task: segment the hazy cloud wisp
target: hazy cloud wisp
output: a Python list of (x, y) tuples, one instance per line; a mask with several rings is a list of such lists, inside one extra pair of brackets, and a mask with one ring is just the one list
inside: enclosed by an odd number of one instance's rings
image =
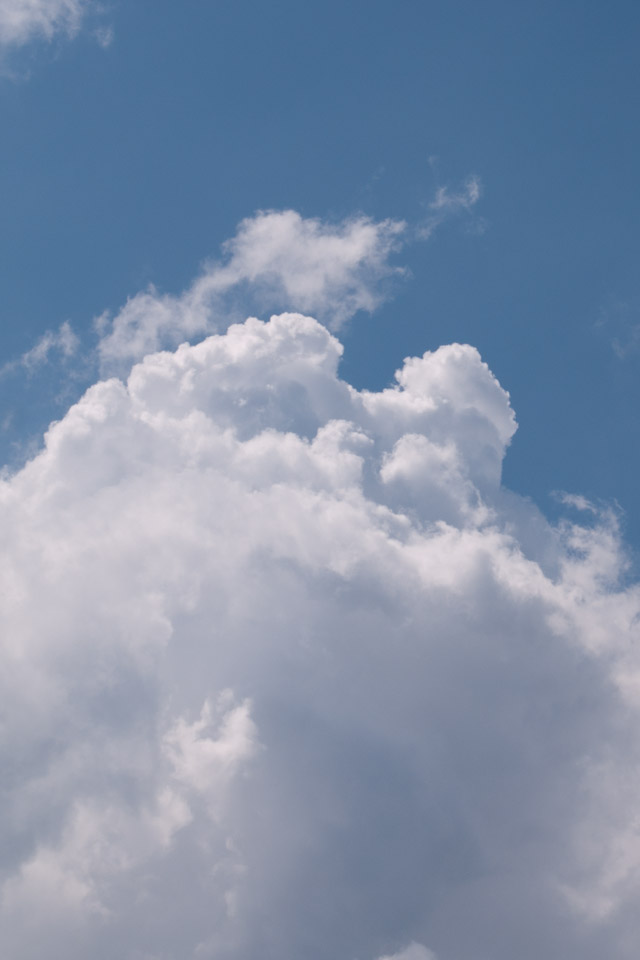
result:
[(0, 0), (0, 46), (21, 46), (37, 38), (52, 39), (54, 35), (61, 33), (73, 36), (78, 31), (84, 15), (92, 4), (90, 0)]
[(223, 260), (210, 262), (187, 291), (180, 296), (162, 295), (152, 288), (131, 298), (115, 318), (101, 317), (98, 326), (101, 337), (99, 352), (103, 369), (119, 369), (153, 350), (226, 327), (230, 318), (247, 309), (264, 310), (265, 306), (295, 309), (311, 313), (335, 330), (360, 310), (371, 312), (384, 300), (384, 281), (403, 273), (402, 269), (391, 265), (389, 257), (400, 243), (406, 225), (398, 220), (375, 221), (362, 215), (334, 224), (300, 216), (295, 210), (261, 212), (241, 222), (235, 236), (223, 245)]
[(429, 204), (429, 214), (418, 227), (416, 233), (418, 240), (428, 240), (443, 223), (451, 218), (467, 215), (468, 221), (471, 225), (474, 232), (484, 232), (486, 225), (483, 220), (473, 217), (473, 211), (483, 193), (482, 182), (478, 176), (472, 175), (465, 180), (460, 190), (454, 191), (447, 187), (442, 186), (437, 189), (434, 198)]

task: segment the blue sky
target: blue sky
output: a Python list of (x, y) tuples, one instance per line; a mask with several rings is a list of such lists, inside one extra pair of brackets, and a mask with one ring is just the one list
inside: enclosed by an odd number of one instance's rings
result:
[[(632, 542), (639, 544), (640, 522), (636, 492), (638, 375), (638, 194), (636, 184), (639, 16), (636, 4), (405, 2), (401, 3), (192, 2), (185, 5), (139, 0), (105, 10), (99, 24), (113, 28), (114, 41), (104, 50), (88, 28), (72, 42), (33, 43), (8, 58), (15, 78), (2, 81), (2, 353), (8, 361), (30, 348), (38, 335), (68, 319), (80, 332), (106, 308), (114, 309), (148, 283), (178, 293), (239, 223), (258, 209), (293, 208), (308, 216), (339, 218), (358, 212), (419, 222), (438, 185), (456, 188), (471, 173), (482, 179), (483, 195), (477, 209), (483, 231), (461, 218), (447, 224), (426, 243), (411, 245), (398, 260), (413, 273), (375, 317), (358, 316), (347, 333), (344, 373), (358, 385), (381, 386), (405, 356), (455, 340), (476, 344), (512, 397), (522, 427), (504, 466), (507, 483), (552, 510), (546, 494), (557, 487), (621, 504)], [(21, 404), (38, 409), (38, 383), (31, 382)], [(622, 358), (611, 347), (616, 339), (626, 347)]]
[(637, 176), (640, 10), (635, 3), (555, 2), (156, 0), (0, 0), (0, 460), (0, 768), (0, 955), (15, 960), (254, 960), (636, 960), (640, 928), (640, 774), (640, 503), (636, 479), (640, 458), (640, 304)]

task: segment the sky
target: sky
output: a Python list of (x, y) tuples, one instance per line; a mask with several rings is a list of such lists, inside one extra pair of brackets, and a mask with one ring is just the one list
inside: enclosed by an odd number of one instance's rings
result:
[(111, 960), (539, 960), (636, 960), (639, 930), (640, 499), (636, 480), (640, 459), (640, 306), (637, 172), (640, 10), (631, 2), (539, 2), (211, 0), (0, 0), (0, 296), (1, 734), (0, 953), (11, 960)]

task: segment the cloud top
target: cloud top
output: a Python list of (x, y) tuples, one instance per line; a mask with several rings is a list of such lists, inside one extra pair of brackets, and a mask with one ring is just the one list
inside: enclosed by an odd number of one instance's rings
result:
[(98, 326), (102, 335), (99, 349), (103, 370), (116, 369), (164, 346), (176, 346), (180, 341), (224, 328), (243, 303), (258, 311), (287, 308), (313, 314), (333, 329), (338, 329), (358, 311), (372, 312), (385, 298), (385, 281), (403, 273), (400, 268), (392, 266), (389, 258), (401, 241), (405, 225), (399, 221), (375, 221), (362, 215), (333, 224), (313, 218), (304, 218), (293, 210), (261, 212), (241, 222), (235, 236), (223, 245), (223, 259), (207, 264), (201, 274), (181, 296), (161, 295), (153, 287), (131, 298), (115, 318), (102, 317)]

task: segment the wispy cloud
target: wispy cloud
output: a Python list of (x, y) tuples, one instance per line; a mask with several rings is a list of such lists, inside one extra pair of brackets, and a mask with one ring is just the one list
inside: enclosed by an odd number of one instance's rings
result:
[(50, 362), (53, 356), (57, 355), (59, 359), (68, 360), (78, 352), (80, 345), (80, 339), (73, 330), (70, 322), (64, 321), (56, 331), (48, 330), (39, 338), (33, 346), (21, 355), (18, 359), (9, 361), (0, 369), (0, 376), (4, 376), (19, 369), (23, 369), (30, 373)]
[(98, 21), (104, 17), (105, 7), (97, 0), (0, 0), (0, 52), (3, 56), (3, 61), (10, 57), (12, 52), (38, 40), (49, 43), (58, 38), (73, 38), (85, 27), (89, 28), (93, 24), (92, 35), (100, 46), (105, 49), (113, 43), (114, 31), (110, 24)]
[(307, 312), (336, 330), (359, 311), (372, 312), (388, 295), (387, 281), (403, 274), (402, 268), (391, 264), (390, 256), (403, 244), (406, 223), (392, 220), (377, 221), (361, 215), (335, 223), (304, 217), (292, 210), (261, 212), (241, 222), (235, 236), (224, 244), (222, 259), (208, 263), (189, 289), (179, 296), (161, 294), (153, 287), (131, 298), (113, 319), (103, 314), (96, 324), (101, 337), (99, 351), (103, 367), (137, 359), (152, 350), (219, 329), (246, 312), (285, 309)]
[(28, 370), (33, 370), (49, 361), (52, 352), (56, 352), (62, 357), (67, 359), (73, 356), (77, 352), (80, 342), (78, 337), (73, 330), (69, 321), (64, 321), (57, 331), (47, 331), (32, 348), (23, 354), (19, 362)]
[(436, 960), (435, 955), (421, 944), (412, 942), (402, 951), (391, 956), (380, 957), (379, 960)]
[(612, 351), (620, 360), (624, 360), (640, 352), (640, 296), (613, 299), (602, 308), (595, 326), (609, 337)]
[(153, 286), (129, 299), (117, 315), (102, 314), (95, 325), (100, 337), (99, 353), (103, 371), (116, 370), (151, 351), (218, 330), (249, 312), (288, 310), (304, 312), (324, 322), (331, 330), (338, 330), (359, 311), (371, 313), (392, 293), (392, 280), (407, 275), (403, 267), (393, 263), (391, 256), (411, 241), (429, 239), (440, 225), (454, 217), (467, 216), (469, 224), (477, 228), (480, 222), (472, 213), (482, 194), (480, 179), (470, 176), (457, 193), (441, 186), (429, 206), (429, 218), (414, 229), (402, 220), (377, 220), (361, 215), (333, 223), (315, 218), (305, 218), (293, 210), (260, 212), (241, 222), (235, 236), (222, 245), (222, 258), (210, 261), (192, 285), (180, 295), (162, 294)]
[(95, 28), (94, 35), (99, 45), (104, 49), (108, 49), (114, 41), (115, 33), (113, 26), (109, 25)]
[(430, 238), (441, 224), (448, 220), (462, 216), (467, 216), (468, 226), (475, 232), (483, 232), (485, 222), (474, 216), (473, 212), (475, 207), (482, 195), (483, 190), (480, 178), (474, 174), (465, 180), (460, 189), (452, 191), (448, 186), (442, 186), (437, 188), (434, 199), (429, 203), (429, 214), (417, 229), (417, 235), (419, 239), (425, 240)]
[(62, 33), (72, 36), (77, 32), (88, 8), (91, 4), (91, 0), (0, 0), (0, 45), (20, 46), (38, 37), (50, 40), (57, 34)]

